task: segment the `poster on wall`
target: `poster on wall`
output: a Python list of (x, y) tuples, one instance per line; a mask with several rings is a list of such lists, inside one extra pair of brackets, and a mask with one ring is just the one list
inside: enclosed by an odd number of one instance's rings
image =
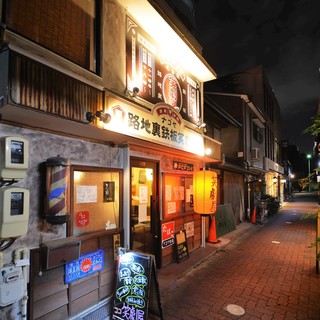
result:
[(132, 90), (134, 86), (140, 88), (139, 97), (153, 104), (164, 102), (179, 110), (182, 118), (196, 125), (201, 117), (200, 110), (200, 95), (199, 90), (200, 86), (200, 82), (187, 71), (182, 68), (178, 61), (173, 61), (166, 52), (169, 50), (174, 50), (174, 48), (159, 48), (155, 40), (129, 17), (127, 17), (126, 48), (127, 84), (127, 89)]
[(101, 271), (104, 267), (104, 250), (100, 249), (93, 252), (90, 252), (80, 256), (80, 258), (65, 265), (65, 283), (70, 283), (79, 279), (87, 276), (95, 272)]
[(165, 248), (173, 245), (174, 243), (174, 231), (175, 225), (174, 221), (169, 221), (171, 222), (163, 223), (162, 226), (162, 248)]
[(76, 203), (93, 203), (97, 202), (97, 186), (90, 186), (80, 185), (76, 187)]

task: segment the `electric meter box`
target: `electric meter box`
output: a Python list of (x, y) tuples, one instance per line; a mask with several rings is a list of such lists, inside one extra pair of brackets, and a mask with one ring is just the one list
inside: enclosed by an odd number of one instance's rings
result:
[(28, 168), (28, 162), (29, 154), (28, 147), (28, 142), (26, 139), (19, 137), (5, 137), (1, 139), (0, 148), (0, 179), (5, 180), (21, 180), (26, 176), (26, 172)]
[(6, 187), (0, 189), (0, 238), (4, 239), (7, 238), (18, 237), (27, 233), (29, 216), (29, 207), (30, 199), (29, 190), (24, 188), (16, 187)]
[(24, 286), (24, 281), (21, 267), (11, 266), (0, 269), (0, 306), (3, 307), (11, 304), (22, 299)]

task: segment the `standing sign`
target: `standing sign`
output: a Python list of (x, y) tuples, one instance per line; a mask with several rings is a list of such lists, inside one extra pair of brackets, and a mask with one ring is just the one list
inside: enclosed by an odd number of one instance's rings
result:
[(177, 262), (179, 262), (189, 257), (189, 255), (187, 243), (186, 234), (185, 230), (175, 233), (176, 254)]
[(148, 319), (148, 313), (152, 315), (154, 318), (163, 319), (162, 311), (161, 307), (159, 287), (156, 275), (155, 261), (154, 256), (150, 255), (133, 252), (129, 252), (119, 255), (117, 271), (116, 290), (115, 290), (113, 306), (113, 314), (112, 319), (122, 320), (135, 319), (144, 320)]

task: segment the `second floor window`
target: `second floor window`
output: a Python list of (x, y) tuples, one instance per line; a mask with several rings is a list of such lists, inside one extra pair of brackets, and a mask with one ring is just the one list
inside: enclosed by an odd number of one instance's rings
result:
[(263, 135), (262, 130), (257, 124), (253, 123), (253, 137), (258, 143), (262, 143), (263, 141)]
[(96, 36), (98, 28), (99, 20), (96, 15), (97, 0), (27, 0), (11, 0), (6, 2), (6, 22), (7, 28), (24, 37), (48, 49), (90, 71), (98, 73), (97, 66), (97, 51), (98, 44)]

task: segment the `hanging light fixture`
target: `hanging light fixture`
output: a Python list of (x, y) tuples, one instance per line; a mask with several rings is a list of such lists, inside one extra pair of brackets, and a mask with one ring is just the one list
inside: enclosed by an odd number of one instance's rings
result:
[(217, 208), (217, 176), (216, 172), (204, 169), (204, 170), (194, 172), (193, 179), (193, 192), (194, 212), (202, 215), (202, 246), (205, 247), (205, 219), (204, 215), (210, 215), (211, 219), (209, 234), (207, 241), (213, 243), (218, 243), (219, 241), (216, 235), (216, 223), (214, 214)]
[(213, 171), (207, 170), (201, 170), (195, 172), (193, 177), (194, 201), (194, 211), (199, 214), (203, 214), (207, 215), (212, 214), (216, 212), (217, 200), (217, 173)]

